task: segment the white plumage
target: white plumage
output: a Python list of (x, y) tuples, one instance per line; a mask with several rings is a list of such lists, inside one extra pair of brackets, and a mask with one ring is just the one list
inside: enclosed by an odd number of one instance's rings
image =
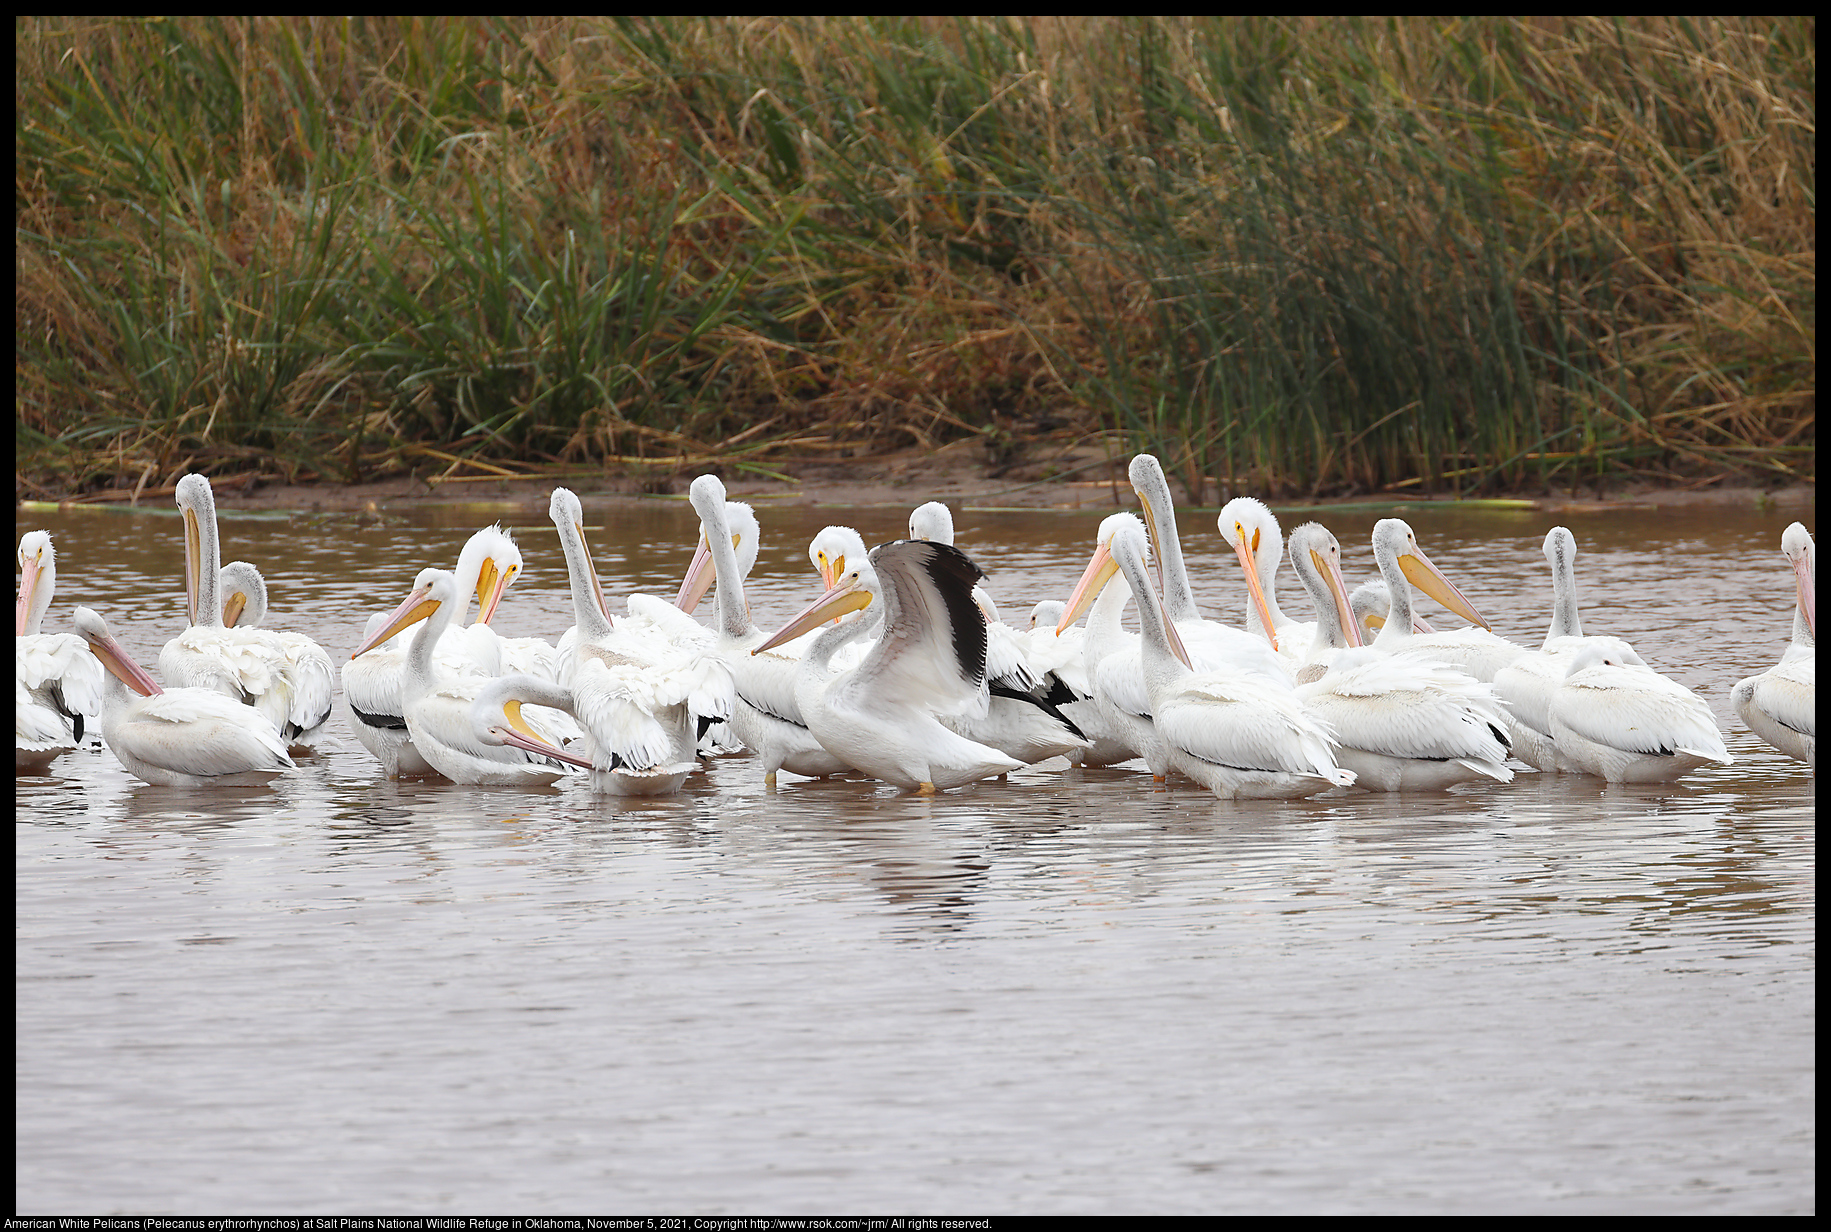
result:
[(175, 499), (182, 515), (185, 537), (188, 628), (164, 646), (159, 659), (160, 672), (176, 687), (208, 688), (251, 706), (266, 716), (292, 745), (310, 745), (332, 712), (333, 681), (292, 657), (279, 638), (264, 629), (228, 628), (223, 623), (220, 583), (221, 559), (213, 492), (206, 476), (191, 474), (178, 481)]
[(1291, 670), (1304, 661), (1318, 630), (1315, 622), (1298, 622), (1283, 612), (1276, 596), (1277, 573), (1286, 548), (1278, 521), (1269, 508), (1255, 498), (1241, 497), (1230, 500), (1217, 517), (1218, 530), (1237, 554), (1250, 591), (1246, 609), (1247, 630), (1267, 638)]
[[(1372, 537), (1373, 554), (1389, 595), (1390, 613), (1373, 644), (1385, 653), (1418, 655), (1454, 665), (1482, 682), (1491, 681), (1496, 672), (1524, 652), (1522, 648), (1491, 633), (1486, 620), (1420, 549), (1412, 529), (1402, 520), (1388, 518), (1376, 523)], [(1476, 627), (1441, 632), (1415, 633), (1411, 588), (1413, 584)]]
[(1147, 762), (1161, 755), (1171, 768), (1208, 788), (1220, 798), (1298, 798), (1354, 782), (1355, 775), (1335, 762), (1333, 737), (1325, 725), (1306, 712), (1288, 682), (1254, 673), (1220, 669), (1193, 671), (1176, 631), (1149, 585), (1143, 536), (1135, 525), (1120, 525), (1112, 539), (1109, 552), (1138, 599), (1143, 648), (1143, 670), (1150, 701), (1154, 743), (1161, 746), (1160, 754), (1146, 747)]
[(1697, 695), (1649, 667), (1629, 645), (1617, 638), (1593, 637), (1571, 659), (1565, 679), (1551, 699), (1550, 724), (1559, 755), (1578, 770), (1617, 783), (1669, 782), (1708, 763), (1733, 764), (1708, 705)]
[[(1542, 548), (1552, 573), (1553, 603), (1546, 638), (1538, 650), (1524, 652), (1496, 672), (1492, 682), (1496, 693), (1506, 705), (1514, 755), (1543, 772), (1575, 772), (1577, 767), (1559, 756), (1551, 731), (1551, 701), (1565, 680), (1575, 654), (1592, 641), (1582, 634), (1574, 567), (1577, 550), (1573, 534), (1565, 527), (1553, 527), (1547, 534)], [(1608, 648), (1617, 644), (1610, 638)]]
[(549, 510), (566, 557), (576, 623), (570, 649), (570, 671), (560, 682), (573, 692), (573, 714), (589, 736), (593, 790), (616, 795), (655, 795), (677, 792), (698, 764), (696, 753), (700, 723), (725, 722), (732, 716), (732, 675), (706, 643), (679, 647), (662, 638), (636, 637), (612, 624), (584, 537), (582, 509), (575, 494), (561, 487), (553, 492)]
[[(1158, 460), (1150, 454), (1138, 454), (1129, 465), (1129, 476), (1141, 506), (1157, 568), (1162, 606), (1192, 658), (1196, 671), (1223, 666), (1230, 670), (1251, 672), (1288, 685), (1288, 669), (1267, 638), (1204, 618), (1198, 610), (1186, 570), (1168, 483)], [(1275, 621), (1259, 595), (1255, 600), (1263, 626), (1271, 627)]]
[(752, 654), (767, 638), (754, 624), (744, 594), (744, 583), (756, 553), (757, 525), (753, 511), (744, 503), (727, 501), (723, 484), (715, 476), (701, 476), (690, 485), (690, 501), (701, 519), (702, 536), (681, 591), (683, 607), (695, 604), (708, 587), (716, 586), (717, 638), (714, 649), (731, 673), (734, 686), (730, 724), (741, 742), (762, 762), (765, 786), (774, 789), (780, 769), (808, 777), (825, 777), (850, 771), (851, 765), (825, 749), (807, 727), (795, 695), (795, 679), (800, 659), (788, 649)]
[(1796, 605), (1791, 642), (1777, 665), (1762, 673), (1739, 681), (1730, 694), (1737, 713), (1752, 731), (1778, 750), (1815, 768), (1815, 543), (1802, 523), (1794, 522), (1782, 535), (1782, 552), (1795, 574)]
[(830, 753), (865, 773), (902, 788), (926, 794), (1019, 769), (1025, 763), (945, 727), (940, 716), (984, 713), (985, 624), (970, 594), (982, 574), (959, 549), (929, 541), (907, 540), (879, 546), (865, 560), (849, 560), (834, 586), (757, 649), (763, 652), (835, 617), (879, 606), (883, 613), (878, 641), (854, 669), (830, 672), (832, 652), (866, 632), (860, 621), (844, 622), (821, 631), (803, 658), (796, 679), (796, 698), (809, 729)]
[[(357, 659), (419, 622), (425, 623), (408, 644), (402, 686), (402, 714), (415, 750), (432, 768), (458, 784), (545, 786), (572, 771), (512, 746), (494, 745), (478, 739), (471, 715), (471, 706), (489, 681), (482, 677), (446, 675), (435, 668), (434, 650), (461, 604), (457, 580), (451, 572), (426, 568), (417, 576), (413, 591), (358, 648), (352, 658)], [(576, 726), (551, 722), (541, 734), (550, 744), (561, 747), (578, 736)]]
[(55, 552), (49, 533), (33, 530), (22, 537), (18, 551), (20, 586), (16, 616), (16, 772), (42, 772), (58, 755), (78, 749), (102, 710), (104, 684), (102, 667), (83, 639), (75, 635), (42, 632), (42, 623), (56, 592)]
[[(333, 694), (336, 673), (328, 653), (312, 639), (304, 635), (282, 631), (262, 630), (272, 638), (282, 657), (277, 674), (306, 698), (329, 698)], [(225, 629), (260, 629), (268, 614), (268, 595), (264, 578), (252, 564), (235, 560), (223, 566), (219, 574), (219, 584)], [(310, 733), (291, 733), (297, 746), (323, 732), (321, 726)]]
[(1293, 532), (1289, 541), (1291, 561), (1318, 612), (1317, 633), (1300, 671), (1297, 692), (1307, 711), (1327, 725), (1341, 745), (1334, 755), (1339, 765), (1355, 773), (1357, 788), (1390, 791), (1435, 790), (1478, 779), (1510, 782), (1514, 774), (1505, 764), (1509, 749), (1503, 710), (1490, 687), (1447, 665), (1411, 656), (1394, 658), (1360, 645), (1339, 567), (1340, 551), (1335, 537), (1317, 523), (1307, 523)]
[(258, 786), (295, 767), (281, 733), (261, 712), (213, 690), (191, 687), (163, 690), (113, 637), (105, 620), (89, 608), (77, 608), (74, 624), (108, 674), (101, 724), (106, 744), (125, 769), (148, 783), (166, 786)]

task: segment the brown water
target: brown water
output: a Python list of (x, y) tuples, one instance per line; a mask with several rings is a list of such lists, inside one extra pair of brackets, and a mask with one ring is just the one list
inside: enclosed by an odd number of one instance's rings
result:
[[(1814, 1209), (1814, 820), (1811, 776), (1746, 732), (1727, 705), (1733, 681), (1775, 662), (1791, 627), (1791, 580), (1777, 547), (1787, 516), (1719, 511), (1572, 515), (1586, 630), (1621, 634), (1712, 705), (1738, 763), (1656, 789), (1541, 776), (1438, 795), (1230, 803), (1129, 772), (1039, 769), (927, 800), (867, 784), (793, 780), (771, 796), (746, 758), (720, 759), (672, 800), (613, 802), (572, 786), (533, 792), (389, 783), (346, 730), (271, 790), (186, 791), (142, 785), (103, 752), (68, 757), (17, 786), (17, 1212), (579, 1213), (1809, 1212)], [(311, 634), (343, 662), (370, 612), (396, 603), (422, 565), (450, 566), (468, 532), (498, 513), (429, 511), (409, 522), (364, 527), (352, 518), (223, 517), (224, 559), (250, 559), (269, 577), (273, 626)], [(90, 604), (148, 664), (182, 623), (181, 544), (175, 517), (81, 512), (21, 517), (57, 536), (60, 586), (48, 628)], [(1507, 637), (1536, 643), (1550, 602), (1539, 513), (1413, 511), (1421, 544)], [(1013, 624), (1037, 598), (1064, 597), (1090, 552), (1098, 515), (961, 513), (958, 527)], [(803, 545), (821, 524), (847, 520), (873, 542), (902, 534), (907, 511), (767, 508), (751, 599), (759, 624), (785, 618), (818, 590)], [(697, 529), (683, 503), (655, 502), (589, 531), (607, 592), (673, 593)], [(511, 516), (529, 568), (496, 620), (502, 633), (556, 636), (571, 620), (556, 537), (537, 512)], [(1206, 611), (1238, 620), (1245, 591), (1208, 514), (1183, 514), (1184, 539)], [(1331, 514), (1351, 582), (1372, 572), (1365, 541), (1376, 511)]]

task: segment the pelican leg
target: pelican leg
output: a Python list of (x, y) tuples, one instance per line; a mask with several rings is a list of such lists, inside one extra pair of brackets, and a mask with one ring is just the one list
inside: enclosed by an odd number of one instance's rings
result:
[(917, 795), (930, 795), (937, 794), (937, 789), (933, 782), (922, 782), (917, 790)]

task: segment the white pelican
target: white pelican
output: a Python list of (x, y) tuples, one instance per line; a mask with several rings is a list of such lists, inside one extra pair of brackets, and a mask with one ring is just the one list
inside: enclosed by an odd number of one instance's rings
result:
[(582, 509), (574, 493), (560, 487), (553, 492), (549, 508), (565, 554), (576, 622), (569, 675), (561, 683), (573, 692), (573, 714), (591, 739), (594, 790), (619, 795), (653, 795), (677, 792), (698, 764), (696, 750), (703, 728), (731, 717), (733, 687), (731, 672), (709, 647), (673, 647), (658, 639), (634, 637), (619, 630), (607, 611), (584, 537)]
[[(404, 714), (403, 688), (410, 635), (399, 634), (343, 664), (341, 675), (350, 724), (360, 743), (381, 763), (387, 778), (440, 776), (413, 745)], [(456, 675), (476, 675), (467, 658), (441, 662), (435, 647), (435, 668)], [(388, 622), (390, 613), (381, 610), (368, 617), (363, 634), (364, 645)]]
[[(673, 665), (696, 679), (677, 682), (691, 700), (693, 726), (699, 735), (697, 749), (708, 754), (739, 751), (726, 721), (731, 707), (728, 682), (721, 694), (718, 680), (729, 675), (721, 671), (708, 674), (706, 665), (719, 662), (713, 652), (714, 634), (677, 605), (657, 596), (633, 594), (626, 597), (626, 617), (612, 617), (585, 540), (583, 510), (575, 493), (558, 487), (551, 494), (549, 511), (567, 556), (570, 582), (577, 605), (580, 585), (586, 585), (587, 605), (594, 609), (593, 628), (603, 625), (602, 648), (621, 660)], [(581, 624), (575, 623), (559, 640), (555, 680), (563, 685), (571, 682)], [(673, 691), (671, 683), (662, 692)]]
[(1110, 766), (1139, 756), (1139, 749), (1111, 735), (1101, 714), (1089, 668), (1088, 640), (1097, 624), (1103, 628), (1109, 620), (1115, 634), (1130, 589), (1122, 583), (1102, 592), (1089, 609), (1086, 627), (1063, 621), (1068, 605), (1060, 600), (1041, 600), (1033, 608), (1026, 654), (1033, 671), (1040, 675), (1049, 691), (1048, 697), (1083, 735), (1091, 747), (1071, 751), (1066, 755), (1073, 764), (1083, 766)]
[[(268, 600), (264, 578), (252, 564), (236, 560), (223, 566), (218, 575), (225, 629), (259, 628), (267, 616)], [(310, 696), (328, 695), (333, 692), (336, 673), (328, 653), (312, 639), (300, 634), (267, 630), (285, 657), (280, 673), (282, 679), (298, 682), (295, 686)], [(294, 744), (302, 743), (295, 735)]]
[(162, 689), (113, 637), (104, 618), (89, 608), (76, 609), (74, 625), (109, 675), (100, 725), (107, 745), (125, 769), (148, 783), (167, 786), (261, 785), (294, 766), (279, 730), (259, 712), (208, 688)]
[[(679, 595), (679, 605), (690, 612), (708, 588), (716, 584), (715, 601), (718, 620), (715, 652), (725, 661), (733, 678), (733, 699), (730, 723), (736, 735), (763, 763), (765, 787), (774, 790), (779, 769), (810, 777), (825, 777), (850, 771), (851, 765), (826, 750), (807, 727), (794, 694), (798, 657), (781, 651), (751, 654), (765, 639), (765, 633), (754, 625), (742, 587), (756, 554), (757, 525), (749, 505), (726, 500), (724, 484), (714, 476), (704, 475), (692, 481), (689, 498), (702, 522), (702, 536)], [(748, 561), (740, 554), (748, 541)]]
[(570, 691), (544, 678), (525, 673), (513, 673), (487, 680), (470, 706), (472, 733), (482, 746), (516, 748), (533, 755), (536, 760), (570, 765), (588, 772), (595, 772), (595, 764), (585, 757), (554, 745), (531, 726), (521, 710), (525, 704), (570, 713), (574, 698)]
[(1144, 524), (1132, 513), (1108, 515), (1098, 527), (1095, 550), (1056, 624), (1057, 635), (1066, 634), (1084, 610), (1088, 615), (1082, 639), (1084, 672), (1094, 707), (1091, 715), (1082, 707), (1072, 712), (1102, 758), (1098, 763), (1085, 754), (1083, 764), (1113, 764), (1143, 755), (1153, 776), (1161, 781), (1169, 769), (1167, 748), (1154, 739), (1150, 700), (1145, 683), (1140, 636), (1122, 629), (1122, 613), (1128, 598), (1134, 598), (1113, 557), (1111, 544), (1122, 527), (1144, 533)]
[[(1129, 465), (1129, 476), (1141, 505), (1157, 567), (1162, 604), (1199, 671), (1211, 666), (1253, 672), (1288, 683), (1289, 677), (1283, 661), (1267, 639), (1202, 617), (1197, 607), (1185, 567), (1169, 487), (1159, 461), (1150, 454), (1138, 454)], [(1259, 606), (1261, 624), (1270, 629), (1275, 623), (1260, 594), (1255, 591), (1254, 602)]]
[[(521, 555), (508, 535), (496, 526), (472, 533), (461, 550), (455, 571), (461, 608), (433, 650), (434, 674), (483, 681), (506, 671), (504, 657), (544, 676), (539, 654), (532, 664), (514, 651), (521, 643), (544, 649), (547, 661), (557, 656), (538, 639), (501, 639), (487, 624), (507, 588), (521, 572)], [(343, 664), (342, 681), (351, 727), (364, 747), (382, 763), (387, 778), (438, 776), (438, 772), (414, 748), (404, 715), (403, 691), (410, 635), (403, 632)], [(364, 642), (388, 620), (389, 612), (371, 614), (364, 629)], [(481, 617), (477, 623), (463, 628), (473, 595), (477, 598)]]
[(938, 716), (974, 713), (984, 706), (985, 623), (970, 593), (983, 575), (959, 549), (925, 540), (906, 540), (880, 546), (863, 559), (849, 559), (835, 585), (752, 653), (767, 650), (835, 617), (877, 606), (883, 611), (879, 640), (857, 667), (829, 674), (829, 661), (836, 648), (865, 634), (863, 621), (844, 622), (822, 630), (802, 659), (796, 682), (797, 700), (808, 727), (828, 751), (867, 774), (904, 789), (927, 794), (1022, 768), (1023, 762), (947, 728)]
[(221, 560), (213, 492), (206, 476), (191, 473), (178, 482), (175, 500), (182, 514), (185, 535), (187, 616), (191, 626), (164, 646), (159, 659), (160, 672), (177, 687), (206, 687), (259, 709), (293, 745), (310, 744), (332, 712), (332, 680), (296, 666), (277, 637), (265, 630), (224, 627), (219, 586)]
[[(971, 596), (988, 626), (985, 683), (989, 701), (985, 715), (948, 715), (942, 723), (970, 739), (996, 748), (1029, 765), (1056, 756), (1074, 757), (1091, 747), (1078, 726), (1059, 706), (1075, 698), (1064, 688), (1047, 686), (1028, 661), (1026, 639), (1000, 619), (994, 600), (983, 586), (974, 586)], [(941, 502), (927, 502), (912, 512), (909, 524), (910, 538), (954, 546), (954, 527), (950, 509)]]
[[(490, 623), (509, 588), (523, 574), (523, 558), (511, 535), (498, 524), (479, 530), (470, 536), (460, 554), (455, 573), (460, 590), (461, 611), (455, 615), (442, 646), (448, 653), (468, 652), (483, 675), (523, 672), (553, 679), (557, 668), (557, 650), (541, 638), (506, 638), (497, 633)], [(467, 625), (473, 593), (479, 606), (476, 621)]]
[(1567, 675), (1551, 700), (1550, 723), (1559, 756), (1578, 771), (1602, 777), (1613, 783), (1669, 782), (1709, 762), (1733, 764), (1708, 705), (1698, 696), (1647, 666), (1628, 644), (1616, 638), (1592, 637), (1572, 656)]
[(80, 747), (85, 735), (85, 716), (100, 717), (104, 686), (103, 669), (83, 639), (72, 634), (42, 633), (42, 622), (56, 591), (55, 551), (49, 533), (34, 530), (21, 538), (18, 553), (20, 584), (16, 616), (16, 772), (41, 772), (55, 757)]
[(1277, 518), (1264, 503), (1252, 497), (1239, 497), (1228, 502), (1216, 519), (1220, 533), (1237, 554), (1249, 588), (1249, 600), (1246, 606), (1246, 628), (1266, 638), (1293, 669), (1304, 660), (1318, 629), (1314, 622), (1298, 622), (1283, 613), (1276, 596), (1276, 577), (1286, 546)]
[[(413, 591), (353, 653), (354, 660), (419, 622), (426, 622), (409, 643), (402, 689), (403, 715), (415, 750), (432, 767), (456, 784), (546, 786), (572, 772), (567, 768), (533, 756), (518, 748), (479, 741), (471, 719), (470, 707), (488, 681), (482, 678), (446, 676), (435, 669), (434, 650), (461, 604), (459, 586), (452, 572), (426, 568), (417, 576)], [(564, 747), (566, 736), (550, 730), (546, 735), (548, 743)]]
[(1739, 682), (1731, 692), (1734, 708), (1750, 729), (1774, 748), (1815, 768), (1815, 543), (1802, 523), (1794, 522), (1782, 536), (1782, 551), (1795, 573), (1796, 605), (1791, 643), (1776, 666)]
[[(1113, 561), (1125, 575), (1138, 601), (1143, 647), (1143, 673), (1150, 698), (1153, 740), (1161, 746), (1170, 767), (1204, 786), (1221, 798), (1298, 798), (1355, 782), (1355, 775), (1337, 764), (1328, 727), (1305, 711), (1289, 682), (1239, 670), (1193, 671), (1177, 630), (1151, 587), (1147, 571), (1145, 537), (1135, 525), (1119, 525), (1108, 547)], [(1147, 746), (1147, 761), (1155, 755)]]
[[(972, 597), (986, 619), (988, 630), (987, 664), (986, 673), (988, 683), (1026, 692), (1035, 688), (1038, 682), (1024, 657), (1024, 641), (1016, 631), (998, 617), (996, 606), (985, 586), (974, 586)], [(932, 501), (919, 506), (910, 514), (908, 538), (928, 540), (955, 547), (955, 530), (951, 511), (943, 502)]]
[[(1383, 580), (1375, 579), (1361, 583), (1350, 593), (1350, 608), (1362, 645), (1370, 644), (1387, 621), (1390, 613), (1390, 594)], [(1435, 633), (1434, 627), (1413, 609), (1412, 628), (1415, 633)]]
[[(1573, 534), (1561, 525), (1548, 531), (1542, 548), (1552, 574), (1553, 604), (1546, 637), (1539, 650), (1524, 652), (1493, 674), (1493, 687), (1506, 706), (1514, 755), (1543, 772), (1576, 772), (1576, 767), (1558, 756), (1556, 742), (1551, 735), (1551, 701), (1567, 675), (1574, 655), (1590, 642), (1582, 633), (1574, 567), (1577, 548)], [(1613, 650), (1615, 643), (1611, 638), (1607, 648)]]
[[(1422, 551), (1410, 526), (1400, 519), (1387, 518), (1376, 523), (1372, 537), (1373, 554), (1390, 596), (1390, 615), (1373, 644), (1385, 653), (1417, 655), (1453, 664), (1482, 682), (1490, 682), (1497, 671), (1522, 653), (1524, 649), (1491, 633), (1487, 621)], [(1411, 585), (1415, 586), (1478, 628), (1415, 634)]]
[(1340, 569), (1340, 548), (1334, 536), (1319, 524), (1307, 523), (1293, 531), (1289, 541), (1291, 562), (1318, 613), (1316, 635), (1298, 679), (1303, 680), (1314, 667), (1322, 670), (1314, 678), (1296, 689), (1305, 709), (1328, 726), (1340, 744), (1334, 755), (1338, 764), (1356, 774), (1355, 787), (1388, 791), (1435, 790), (1483, 778), (1508, 783), (1506, 720), (1492, 689), (1450, 666), (1422, 660), (1397, 660), (1360, 646)]

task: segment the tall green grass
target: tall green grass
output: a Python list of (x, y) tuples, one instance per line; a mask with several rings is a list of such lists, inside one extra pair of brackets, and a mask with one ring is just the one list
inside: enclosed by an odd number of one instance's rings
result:
[(517, 469), (651, 461), (767, 468), (776, 457), (922, 447), (971, 436), (1008, 456), (1039, 435), (1157, 452), (1194, 492), (1478, 491), (1622, 477), (1814, 476), (1815, 48), (1809, 19), (908, 19), (207, 18), (21, 19), (16, 26), (16, 430), (25, 482), (56, 492), (146, 482), (192, 467), (351, 479), (463, 463)]

